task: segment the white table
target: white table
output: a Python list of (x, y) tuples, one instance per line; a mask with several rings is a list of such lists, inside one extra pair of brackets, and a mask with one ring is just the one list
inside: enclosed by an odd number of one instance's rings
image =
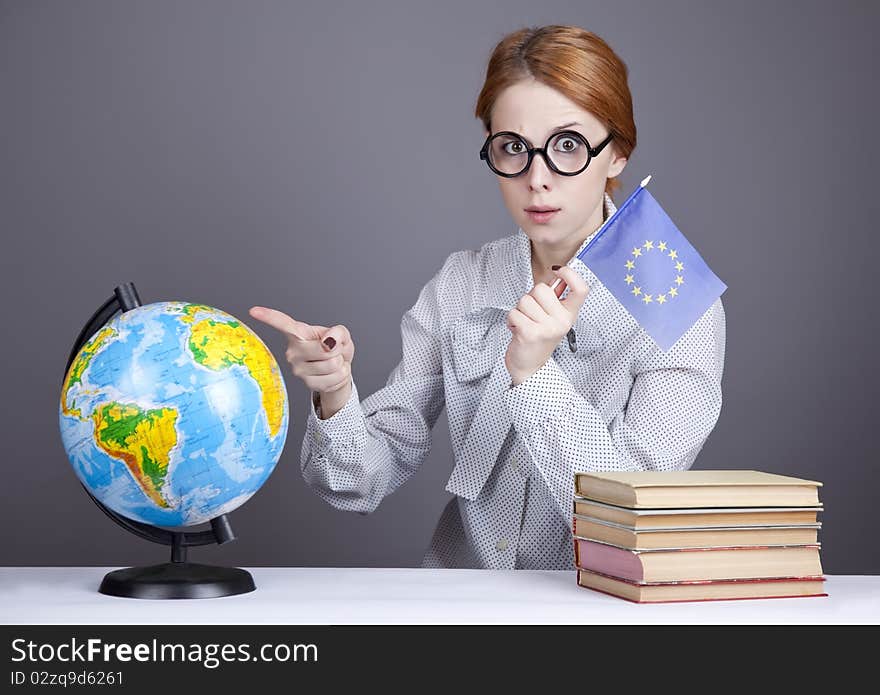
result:
[(290, 568), (248, 567), (258, 588), (255, 592), (229, 597), (205, 599), (149, 600), (108, 597), (96, 591), (108, 567), (0, 567), (0, 624), (543, 624), (880, 624), (880, 576), (826, 576), (827, 597), (721, 601), (649, 605), (632, 603), (577, 586), (574, 571), (531, 571), (433, 570), (410, 568)]

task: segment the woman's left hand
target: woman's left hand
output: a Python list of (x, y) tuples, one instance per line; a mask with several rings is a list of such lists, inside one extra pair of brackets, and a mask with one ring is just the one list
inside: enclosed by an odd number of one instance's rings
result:
[[(553, 291), (548, 284), (540, 282), (527, 294), (522, 297), (515, 307), (507, 315), (507, 326), (511, 331), (512, 337), (505, 356), (505, 363), (512, 380), (512, 386), (516, 386), (540, 369), (546, 362), (562, 338), (574, 324), (590, 288), (577, 272), (568, 266), (563, 266), (553, 272), (563, 280)], [(564, 299), (559, 299), (567, 285), (570, 291)]]

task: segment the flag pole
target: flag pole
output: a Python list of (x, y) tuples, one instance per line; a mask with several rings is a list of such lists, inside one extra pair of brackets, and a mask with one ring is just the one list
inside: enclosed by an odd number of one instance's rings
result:
[[(580, 253), (576, 258), (581, 258), (588, 250), (604, 233), (609, 228), (611, 224), (633, 200), (647, 185), (653, 176), (649, 175), (642, 180), (637, 188), (615, 212), (613, 215), (608, 218), (594, 235), (591, 240)], [(563, 279), (557, 278), (550, 287), (555, 290), (555, 289)]]

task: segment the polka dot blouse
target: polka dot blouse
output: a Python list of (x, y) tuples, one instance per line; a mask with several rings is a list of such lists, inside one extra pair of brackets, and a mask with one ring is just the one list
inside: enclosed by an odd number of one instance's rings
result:
[[(416, 471), (430, 452), (433, 425), (446, 406), (455, 465), (445, 490), (455, 494), (443, 511), (421, 565), (432, 568), (574, 569), (572, 522), (575, 471), (681, 470), (690, 468), (720, 415), (726, 328), (721, 298), (665, 353), (576, 256), (570, 263), (591, 288), (575, 322), (573, 347), (564, 337), (544, 366), (514, 387), (503, 359), (511, 337), (506, 315), (533, 286), (530, 240), (520, 228), (515, 234), (485, 244), (478, 250), (452, 252), (401, 320), (402, 358), (380, 390), (361, 401), (354, 381), (349, 402), (329, 419), (320, 419), (316, 393), (312, 399), (301, 452), (302, 477), (326, 502), (341, 510), (369, 513)], [(605, 195), (605, 218), (614, 213), (614, 203)]]

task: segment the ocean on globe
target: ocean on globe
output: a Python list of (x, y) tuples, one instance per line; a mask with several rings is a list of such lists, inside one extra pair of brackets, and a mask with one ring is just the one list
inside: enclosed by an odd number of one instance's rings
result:
[(252, 330), (231, 315), (210, 306), (180, 302), (156, 302), (118, 314), (92, 336), (75, 357), (65, 377), (61, 393), (59, 415), (62, 443), (78, 478), (101, 503), (126, 518), (158, 526), (178, 527), (196, 525), (238, 508), (264, 484), (278, 461), (286, 439), (289, 417), (287, 391), (279, 366), (268, 348)]

